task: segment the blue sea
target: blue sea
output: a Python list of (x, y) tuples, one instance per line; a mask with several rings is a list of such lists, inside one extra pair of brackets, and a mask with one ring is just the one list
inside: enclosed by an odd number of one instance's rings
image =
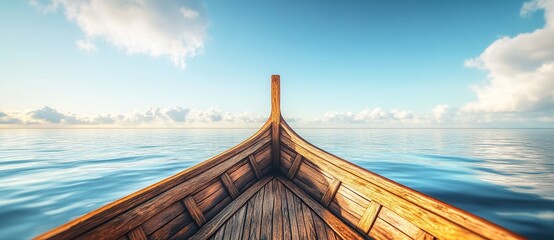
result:
[[(27, 239), (181, 171), (215, 155), (241, 142), (254, 133), (257, 129), (12, 129), (0, 131), (0, 239)], [(296, 129), (299, 134), (318, 147), (391, 179), (473, 213), (532, 239), (554, 239), (554, 129)]]

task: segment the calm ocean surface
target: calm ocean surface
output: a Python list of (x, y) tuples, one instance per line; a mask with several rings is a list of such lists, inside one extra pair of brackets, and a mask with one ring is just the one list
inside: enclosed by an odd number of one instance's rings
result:
[[(67, 129), (47, 130), (15, 129), (11, 130), (0, 130), (0, 239), (28, 239), (65, 222), (190, 167), (239, 143), (254, 133), (257, 129), (115, 129), (73, 130)], [(554, 129), (296, 129), (299, 134), (317, 146), (363, 167), (508, 228), (532, 239), (554, 239)]]

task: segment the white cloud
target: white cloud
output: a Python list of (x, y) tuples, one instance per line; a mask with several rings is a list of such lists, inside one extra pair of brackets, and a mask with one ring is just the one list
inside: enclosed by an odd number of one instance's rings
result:
[(88, 41), (78, 40), (76, 43), (77, 47), (82, 50), (89, 52), (93, 52), (97, 50), (97, 46), (90, 41)]
[(367, 108), (357, 113), (347, 112), (328, 112), (324, 114), (320, 121), (326, 123), (372, 123), (383, 122), (402, 121), (413, 120), (417, 118), (410, 112), (412, 111), (394, 109), (390, 111), (386, 111), (380, 108)]
[(524, 4), (520, 14), (525, 15), (540, 9), (544, 9), (546, 23), (544, 27), (529, 33), (522, 33), (512, 37), (504, 37), (495, 41), (478, 57), (466, 60), (465, 66), (482, 69), (488, 72), (487, 82), (472, 87), (477, 95), (478, 100), (467, 104), (461, 109), (465, 112), (519, 112), (548, 111), (554, 109), (554, 0), (534, 0)]
[(432, 114), (433, 116), (435, 121), (438, 123), (442, 123), (445, 119), (449, 106), (445, 104), (441, 104), (443, 105), (437, 105), (434, 109), (433, 107)]
[(181, 1), (173, 0), (165, 0), (161, 1), (153, 0), (50, 0), (48, 5), (42, 4), (37, 0), (32, 0), (31, 4), (45, 11), (52, 11), (58, 9), (62, 9), (69, 20), (76, 23), (81, 29), (85, 35), (83, 40), (77, 40), (76, 44), (81, 49), (88, 51), (96, 49), (95, 41), (102, 40), (124, 50), (129, 54), (145, 54), (155, 57), (165, 57), (170, 59), (173, 63), (181, 68), (185, 67), (187, 58), (193, 57), (202, 51), (206, 37), (206, 30), (208, 23), (204, 4), (198, 0)]

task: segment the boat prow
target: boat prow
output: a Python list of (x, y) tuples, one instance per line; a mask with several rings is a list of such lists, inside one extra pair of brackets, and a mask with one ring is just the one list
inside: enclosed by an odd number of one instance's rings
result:
[(272, 75), (272, 112), (267, 122), (252, 136), (240, 144), (214, 157), (164, 180), (89, 213), (43, 234), (35, 239), (266, 239), (522, 239), (522, 237), (479, 217), (383, 177), (315, 147), (295, 133), (280, 115), (280, 76)]

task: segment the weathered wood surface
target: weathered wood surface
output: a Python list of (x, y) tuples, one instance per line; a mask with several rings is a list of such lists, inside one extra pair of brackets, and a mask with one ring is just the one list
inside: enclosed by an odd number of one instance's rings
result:
[[(258, 183), (238, 198), (196, 233), (191, 239), (273, 239), (277, 240), (284, 239), (364, 239), (364, 237), (333, 216), (314, 200), (288, 180), (279, 177), (277, 178), (264, 178), (262, 183)], [(341, 229), (339, 234), (332, 229)], [(325, 216), (325, 219), (320, 216)]]

